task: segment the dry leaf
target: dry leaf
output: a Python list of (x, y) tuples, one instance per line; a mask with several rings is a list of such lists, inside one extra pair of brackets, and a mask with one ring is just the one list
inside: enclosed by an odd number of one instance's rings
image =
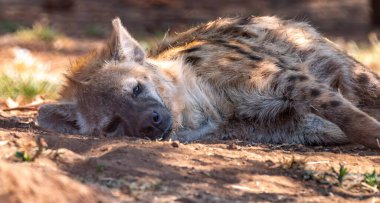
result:
[(6, 106), (9, 108), (14, 108), (19, 106), (19, 103), (15, 101), (11, 98), (7, 98), (5, 102)]

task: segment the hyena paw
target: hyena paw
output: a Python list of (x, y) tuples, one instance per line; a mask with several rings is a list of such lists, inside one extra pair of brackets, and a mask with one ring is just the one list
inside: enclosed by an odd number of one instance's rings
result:
[(170, 136), (171, 141), (172, 140), (176, 140), (183, 143), (194, 142), (192, 141), (200, 140), (204, 137), (203, 135), (196, 131), (188, 130), (182, 130)]

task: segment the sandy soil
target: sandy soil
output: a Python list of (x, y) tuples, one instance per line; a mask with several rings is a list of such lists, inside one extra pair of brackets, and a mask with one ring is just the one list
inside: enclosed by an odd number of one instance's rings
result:
[[(375, 169), (380, 173), (380, 152), (372, 151), (356, 145), (333, 147), (308, 147), (297, 145), (255, 145), (234, 140), (185, 144), (174, 142), (162, 142), (123, 137), (117, 138), (93, 137), (59, 134), (42, 130), (35, 126), (33, 121), (36, 111), (13, 111), (11, 112), (1, 112), (0, 125), (0, 202), (154, 202), (360, 202), (380, 202), (380, 193), (362, 183), (363, 174)], [(350, 171), (344, 178), (340, 187), (333, 169), (338, 170), (340, 163)], [(14, 154), (22, 152), (29, 154), (33, 161), (23, 161)]]

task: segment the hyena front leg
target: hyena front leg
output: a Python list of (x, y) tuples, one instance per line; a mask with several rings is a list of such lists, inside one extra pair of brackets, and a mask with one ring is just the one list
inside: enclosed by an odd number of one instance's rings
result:
[[(279, 74), (277, 78), (269, 82), (268, 89), (264, 91), (254, 90), (245, 90), (244, 96), (239, 98), (239, 104), (237, 107), (238, 112), (242, 117), (251, 118), (258, 122), (262, 122), (268, 127), (277, 127), (283, 123), (284, 118), (290, 120), (296, 118), (311, 112), (337, 125), (346, 135), (351, 142), (358, 143), (371, 148), (375, 148), (379, 149), (380, 135), (380, 123), (355, 106), (340, 94), (334, 91), (327, 86), (317, 82), (305, 73), (294, 71), (288, 71)], [(251, 93), (250, 98), (247, 96)], [(265, 91), (265, 95), (261, 94)]]
[(186, 143), (198, 140), (205, 140), (210, 139), (212, 138), (212, 134), (218, 129), (218, 125), (212, 121), (208, 121), (203, 124), (203, 125), (196, 129), (182, 129), (178, 131), (173, 133), (170, 137), (170, 139), (175, 140)]

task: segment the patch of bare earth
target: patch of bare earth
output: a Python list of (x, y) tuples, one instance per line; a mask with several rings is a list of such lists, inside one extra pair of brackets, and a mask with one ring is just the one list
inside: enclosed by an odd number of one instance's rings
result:
[[(380, 202), (380, 193), (362, 182), (362, 174), (380, 169), (380, 153), (359, 146), (319, 147), (307, 147), (299, 145), (252, 145), (237, 140), (223, 141), (210, 141), (198, 143), (185, 144), (174, 142), (162, 142), (123, 137), (113, 138), (58, 134), (41, 130), (32, 123), (36, 111), (1, 112), (0, 124), (0, 202), (162, 202), (360, 202)], [(344, 178), (342, 184), (338, 183), (336, 175), (331, 168), (338, 170), (341, 164), (350, 172)], [(30, 161), (15, 156), (22, 151), (34, 160)]]

